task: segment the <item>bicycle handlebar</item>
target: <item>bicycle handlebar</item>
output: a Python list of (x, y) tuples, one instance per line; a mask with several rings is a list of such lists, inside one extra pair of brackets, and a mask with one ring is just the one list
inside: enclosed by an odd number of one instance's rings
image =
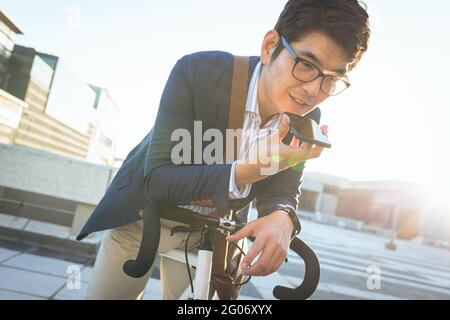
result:
[(290, 249), (296, 253), (304, 262), (305, 270), (304, 278), (300, 285), (294, 289), (283, 286), (276, 286), (273, 290), (273, 295), (280, 300), (305, 300), (313, 294), (318, 285), (320, 277), (320, 264), (317, 256), (309, 246), (299, 238), (295, 237), (290, 244)]
[[(224, 226), (224, 222), (217, 217), (195, 214), (191, 210), (180, 208), (181, 207), (147, 205), (144, 211), (143, 219), (144, 223), (141, 245), (136, 260), (128, 260), (123, 267), (125, 273), (132, 277), (139, 278), (145, 275), (150, 269), (155, 259), (159, 243), (160, 231), (160, 218), (168, 219), (193, 226), (199, 226), (227, 231), (230, 231), (230, 225)], [(305, 270), (304, 279), (297, 288), (290, 288), (282, 286), (276, 286), (273, 290), (274, 297), (281, 300), (303, 300), (309, 298), (317, 288), (320, 277), (320, 263), (314, 251), (300, 239), (296, 237), (290, 242), (290, 249), (296, 253), (304, 262), (305, 266)], [(244, 227), (246, 223), (237, 222), (232, 220), (231, 224), (235, 232)], [(249, 237), (249, 240), (254, 241), (254, 237)], [(160, 215), (156, 214), (159, 211)]]

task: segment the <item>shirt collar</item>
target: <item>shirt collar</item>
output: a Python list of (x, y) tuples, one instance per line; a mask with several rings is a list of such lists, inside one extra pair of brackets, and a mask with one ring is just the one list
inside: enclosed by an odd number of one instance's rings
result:
[[(259, 111), (258, 98), (258, 87), (259, 77), (261, 69), (261, 61), (259, 61), (254, 70), (252, 76), (249, 86), (246, 105), (246, 112), (251, 112), (257, 117), (253, 118), (257, 121), (259, 127), (261, 123), (261, 119)], [(266, 123), (264, 127), (268, 127), (279, 128), (281, 122), (282, 114), (274, 114), (270, 120)]]

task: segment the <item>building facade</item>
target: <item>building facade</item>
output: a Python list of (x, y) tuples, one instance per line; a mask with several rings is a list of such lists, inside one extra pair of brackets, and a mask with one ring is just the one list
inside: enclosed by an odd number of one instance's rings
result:
[(13, 38), (15, 34), (23, 34), (20, 28), (7, 16), (5, 12), (0, 9), (0, 89), (4, 90), (8, 83), (8, 69), (10, 57), (12, 53), (14, 46), (14, 40)]
[(387, 229), (395, 229), (398, 238), (410, 240), (420, 236), (420, 221), (426, 206), (425, 200), (421, 195), (413, 184), (389, 181), (368, 181), (366, 182), (353, 182), (349, 185), (339, 190), (339, 199), (335, 215), (362, 221), (367, 225)]
[[(92, 129), (89, 124), (81, 130), (72, 125), (70, 121), (64, 122), (65, 118), (56, 116), (51, 113), (61, 109), (68, 103), (82, 106), (90, 112), (95, 102), (95, 94), (86, 84), (81, 92), (73, 92), (73, 84), (64, 84), (65, 78), (74, 78), (70, 73), (65, 73), (59, 66), (61, 62), (58, 57), (40, 53), (31, 48), (15, 45), (11, 58), (9, 67), (10, 79), (7, 89), (11, 94), (27, 103), (28, 107), (24, 111), (13, 143), (19, 145), (55, 153), (79, 159), (86, 159), (87, 157)], [(91, 114), (80, 113), (80, 116), (90, 120)], [(64, 102), (54, 97), (65, 96)], [(82, 81), (78, 80), (79, 86), (83, 87)], [(87, 96), (85, 100), (81, 98)]]
[(23, 111), (27, 109), (28, 105), (23, 101), (17, 98), (5, 91), (0, 89), (0, 143), (9, 144), (13, 144), (15, 140), (17, 131), (19, 126)]
[(120, 131), (120, 110), (112, 98), (107, 89), (92, 85), (89, 85), (96, 94), (96, 98), (94, 106), (95, 114), (92, 137), (91, 137), (87, 161), (100, 164), (110, 165), (114, 163), (118, 138)]
[(10, 79), (10, 76), (8, 72), (12, 51), (14, 47), (14, 36), (17, 34), (23, 34), (19, 27), (0, 9), (0, 143), (10, 144), (14, 142), (16, 132), (19, 126), (23, 111), (29, 106), (24, 101), (16, 97), (5, 91), (7, 85)]
[(444, 246), (450, 246), (450, 208), (446, 208), (432, 204), (425, 194), (421, 192), (419, 186), (409, 183), (390, 181), (354, 181), (344, 178), (316, 172), (306, 172), (303, 179), (299, 208), (299, 214), (324, 223), (338, 224), (339, 219), (359, 230), (363, 225), (365, 230), (372, 232), (386, 230), (381, 234), (387, 234), (393, 231), (397, 238), (408, 240), (418, 239), (426, 243), (444, 243)]
[(35, 49), (15, 44), (13, 40), (13, 34), (24, 34), (4, 12), (0, 10), (0, 143), (13, 144), (23, 146), (102, 164), (110, 164), (114, 162), (119, 124), (119, 109), (106, 89), (90, 85), (80, 79), (72, 70), (63, 58), (40, 52)]
[(36, 51), (36, 49), (15, 45), (10, 60), (9, 68), (10, 80), (6, 89), (9, 93), (27, 104), (28, 108), (24, 109), (12, 143), (79, 159), (104, 164), (113, 164), (118, 132), (119, 116), (119, 109), (112, 99), (107, 90), (85, 83), (76, 75), (62, 58)]

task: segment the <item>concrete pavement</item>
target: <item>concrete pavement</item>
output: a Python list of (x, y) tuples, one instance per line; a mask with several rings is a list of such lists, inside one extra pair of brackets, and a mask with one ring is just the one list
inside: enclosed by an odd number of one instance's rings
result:
[[(301, 236), (316, 252), (321, 262), (321, 280), (318, 288), (311, 299), (450, 299), (450, 252), (416, 243), (397, 240), (398, 251), (389, 251), (383, 248), (388, 239), (313, 222), (304, 221)], [(59, 253), (29, 245), (21, 244), (9, 241), (0, 241), (0, 299), (83, 299), (87, 289), (92, 270), (92, 261), (83, 257), (77, 257), (69, 253)], [(304, 267), (297, 257), (290, 254), (289, 263), (285, 264), (275, 273), (267, 277), (255, 277), (241, 290), (241, 299), (273, 299), (272, 290), (275, 285), (281, 284), (292, 286), (300, 282)], [(160, 299), (159, 280), (159, 269), (155, 268), (153, 275), (146, 288), (143, 299)], [(69, 275), (80, 278), (80, 287), (71, 290)], [(373, 287), (374, 279), (379, 281), (379, 288)]]

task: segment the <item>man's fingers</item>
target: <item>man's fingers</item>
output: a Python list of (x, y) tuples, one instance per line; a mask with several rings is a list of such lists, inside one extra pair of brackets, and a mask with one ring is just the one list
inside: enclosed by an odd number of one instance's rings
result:
[(286, 257), (283, 253), (282, 251), (278, 251), (278, 253), (274, 255), (273, 256), (270, 262), (270, 264), (272, 267), (271, 273), (272, 272), (274, 272), (280, 268)]
[(290, 122), (289, 117), (285, 114), (283, 114), (282, 117), (280, 124), (279, 131), (279, 140), (281, 141), (286, 136), (289, 131), (289, 126)]
[(323, 125), (322, 127), (321, 125), (321, 130), (323, 134), (327, 137), (328, 137), (328, 125)]
[(256, 238), (255, 242), (253, 244), (250, 248), (245, 257), (243, 258), (240, 266), (244, 274), (246, 274), (249, 267), (253, 261), (263, 249), (264, 243), (265, 242), (260, 239), (262, 238)]
[(299, 146), (300, 142), (296, 137), (293, 137), (291, 142), (290, 145), (290, 146), (297, 147)]
[(262, 247), (262, 252), (256, 263), (247, 269), (243, 269), (244, 275), (248, 275), (263, 276), (267, 275), (271, 273), (273, 268), (270, 264), (272, 258), (276, 253), (276, 242), (266, 242), (263, 248)]
[(250, 235), (253, 229), (253, 224), (254, 223), (250, 222), (241, 229), (235, 233), (227, 237), (226, 238), (227, 241), (237, 241), (246, 237)]
[(306, 157), (305, 161), (306, 160), (310, 159), (313, 155), (313, 149), (315, 145), (312, 144), (307, 142), (302, 142), (300, 146), (298, 147), (301, 151), (303, 157)]
[(312, 154), (314, 158), (316, 158), (320, 156), (324, 148), (325, 147), (319, 146), (318, 145), (316, 146), (312, 149)]
[(300, 145), (299, 148), (303, 149), (304, 150), (311, 150), (313, 148), (313, 144), (303, 141)]

